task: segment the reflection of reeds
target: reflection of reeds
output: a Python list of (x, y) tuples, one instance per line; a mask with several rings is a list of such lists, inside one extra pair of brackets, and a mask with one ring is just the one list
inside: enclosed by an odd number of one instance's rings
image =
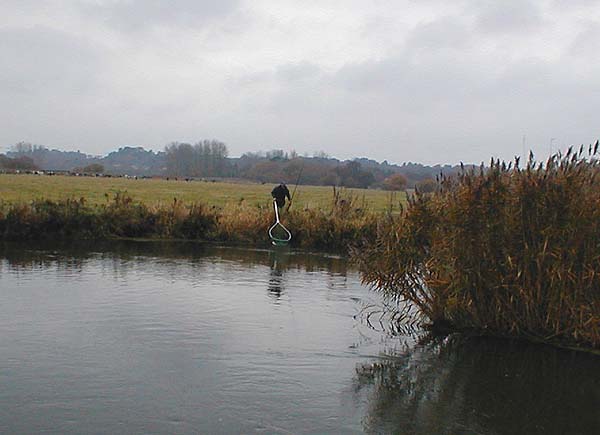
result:
[[(115, 237), (128, 238), (147, 238), (180, 239), (259, 244), (268, 243), (267, 229), (273, 222), (273, 209), (269, 206), (253, 206), (244, 204), (223, 208), (201, 204), (185, 204), (175, 199), (169, 205), (151, 206), (133, 201), (129, 196), (120, 192), (100, 205), (90, 205), (84, 199), (55, 201), (38, 200), (25, 204), (0, 204), (0, 239), (11, 240), (73, 238), (98, 239)], [(329, 209), (311, 209), (293, 208), (281, 218), (295, 235), (292, 242), (294, 246), (332, 250), (346, 249), (349, 245), (369, 236), (374, 237), (378, 215), (366, 209), (365, 202), (345, 191), (335, 190)]]
[(344, 257), (333, 255), (326, 255), (298, 250), (280, 250), (248, 249), (244, 246), (237, 247), (213, 243), (209, 244), (192, 241), (154, 240), (97, 240), (92, 244), (85, 240), (44, 240), (9, 242), (0, 242), (0, 268), (4, 258), (7, 267), (32, 271), (55, 264), (63, 268), (77, 267), (82, 268), (92, 259), (100, 257), (123, 260), (119, 267), (124, 268), (135, 268), (136, 261), (145, 262), (145, 257), (152, 258), (158, 257), (176, 263), (194, 263), (198, 261), (215, 259), (251, 268), (258, 266), (265, 266), (283, 272), (300, 268), (309, 272), (328, 271), (331, 276), (346, 276), (348, 272), (348, 262)]
[(598, 393), (597, 361), (595, 356), (517, 341), (451, 336), (445, 340), (432, 342), (427, 345), (406, 348), (357, 367), (354, 382), (356, 402), (367, 399), (367, 412), (363, 420), (365, 433), (440, 434), (582, 434), (597, 433), (599, 425), (597, 409)]
[(600, 185), (597, 179), (599, 164), (595, 156), (597, 144), (586, 159), (583, 149), (552, 157), (544, 164), (536, 163), (532, 156), (524, 168), (519, 167), (518, 158), (512, 165), (493, 160), (490, 168), (464, 171), (456, 178), (442, 179), (437, 190), (430, 194), (415, 194), (401, 216), (388, 215), (380, 224), (377, 238), (355, 256), (362, 270), (364, 279), (395, 299), (413, 302), (433, 324), (449, 325), (453, 328), (474, 328), (490, 334), (529, 337), (537, 340), (565, 342), (598, 348), (600, 343)]

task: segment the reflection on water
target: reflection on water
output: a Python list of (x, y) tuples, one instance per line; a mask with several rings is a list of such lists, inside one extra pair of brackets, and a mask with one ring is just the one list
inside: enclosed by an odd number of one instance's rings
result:
[(159, 434), (216, 433), (316, 433), (481, 434), (588, 434), (600, 432), (600, 357), (502, 340), (453, 339), (419, 346), (409, 337), (391, 337), (372, 330), (354, 317), (364, 306), (381, 302), (360, 283), (359, 277), (343, 258), (281, 250), (250, 250), (183, 243), (125, 243), (75, 246), (39, 246), (34, 249), (21, 245), (0, 244), (0, 433), (155, 433)]
[(284, 289), (284, 273), (277, 259), (273, 255), (270, 273), (268, 288), (269, 292), (276, 300), (280, 298)]
[(594, 356), (542, 346), (504, 340), (453, 337), (443, 342), (416, 347), (390, 358), (360, 365), (355, 380), (355, 395), (368, 395), (368, 407), (365, 425), (366, 432), (412, 434), (584, 434), (600, 433), (600, 361)]
[(54, 243), (32, 245), (17, 243), (0, 242), (0, 258), (4, 258), (13, 268), (34, 269), (49, 264), (58, 264), (65, 269), (80, 270), (83, 264), (90, 260), (112, 258), (116, 266), (125, 269), (131, 266), (131, 261), (141, 258), (158, 258), (166, 260), (182, 259), (187, 263), (205, 262), (215, 259), (221, 262), (228, 261), (249, 266), (265, 265), (277, 270), (303, 270), (310, 272), (325, 270), (337, 275), (345, 275), (348, 269), (347, 260), (338, 256), (292, 251), (286, 248), (279, 248), (271, 250), (237, 248), (187, 242), (133, 242), (103, 241), (61, 245)]

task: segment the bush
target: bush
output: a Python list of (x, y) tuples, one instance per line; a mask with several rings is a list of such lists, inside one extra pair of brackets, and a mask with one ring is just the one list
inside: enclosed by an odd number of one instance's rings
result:
[(404, 175), (400, 174), (394, 174), (384, 180), (383, 185), (386, 189), (396, 191), (402, 191), (406, 189), (408, 183), (407, 179)]
[(68, 200), (56, 202), (44, 200), (34, 201), (30, 204), (18, 204), (8, 208), (4, 213), (0, 213), (0, 234), (3, 239), (12, 240), (57, 238), (68, 237), (89, 238), (100, 237), (104, 235), (99, 216), (93, 210), (87, 207), (83, 199), (77, 200)]

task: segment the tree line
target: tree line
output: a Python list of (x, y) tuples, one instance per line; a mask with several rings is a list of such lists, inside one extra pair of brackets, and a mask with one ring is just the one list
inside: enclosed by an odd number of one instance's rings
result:
[(435, 177), (441, 174), (451, 175), (459, 170), (458, 166), (427, 166), (415, 163), (407, 163), (399, 165), (362, 158), (344, 161), (331, 157), (321, 150), (310, 156), (277, 149), (264, 152), (248, 152), (239, 157), (230, 157), (226, 143), (214, 140), (199, 140), (195, 143), (171, 142), (162, 151), (156, 152), (139, 147), (123, 147), (104, 156), (92, 156), (76, 151), (50, 150), (43, 146), (21, 142), (12, 146), (11, 150), (0, 161), (0, 168), (15, 169), (17, 164), (22, 168), (80, 172), (84, 169), (101, 165), (105, 174), (194, 178), (238, 178), (263, 183), (275, 183), (329, 185), (362, 188), (383, 188), (391, 190), (399, 190), (416, 187), (424, 191), (435, 188)]
[(19, 170), (30, 171), (37, 170), (39, 169), (31, 158), (26, 156), (22, 156), (13, 158), (8, 157), (4, 155), (0, 154), (0, 170), (6, 170), (15, 171)]

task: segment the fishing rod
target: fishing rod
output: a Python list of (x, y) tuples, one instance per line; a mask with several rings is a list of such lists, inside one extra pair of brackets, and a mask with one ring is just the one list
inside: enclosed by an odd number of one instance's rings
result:
[(298, 174), (298, 175), (294, 189), (290, 200), (286, 209), (286, 213), (288, 212), (293, 202), (297, 188), (299, 184), (300, 179), (302, 174), (305, 162), (303, 158), (302, 160), (302, 165)]

